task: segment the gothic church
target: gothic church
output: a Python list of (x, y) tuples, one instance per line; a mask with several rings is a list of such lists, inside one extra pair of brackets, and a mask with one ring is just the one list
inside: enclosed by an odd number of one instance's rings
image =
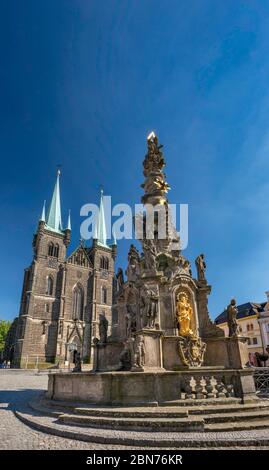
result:
[(116, 241), (111, 245), (107, 244), (102, 191), (101, 196), (96, 236), (90, 248), (86, 247), (83, 242), (67, 257), (67, 251), (71, 235), (71, 222), (69, 213), (67, 225), (63, 229), (61, 214), (60, 189), (60, 172), (58, 172), (50, 206), (47, 215), (44, 206), (33, 241), (33, 259), (31, 265), (25, 270), (13, 361), (14, 366), (21, 367), (32, 367), (37, 364), (50, 363), (69, 364), (73, 362), (75, 353), (79, 352), (84, 363), (92, 363), (92, 341), (98, 334), (99, 315), (105, 315), (111, 330), (114, 277), (114, 264), (116, 256)]

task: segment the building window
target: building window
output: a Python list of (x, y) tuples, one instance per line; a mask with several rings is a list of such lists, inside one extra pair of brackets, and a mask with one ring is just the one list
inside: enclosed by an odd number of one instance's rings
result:
[(249, 337), (247, 340), (247, 344), (250, 345), (251, 345), (251, 339)]
[(253, 337), (253, 345), (257, 345), (258, 343), (257, 338), (255, 337)]
[(49, 296), (53, 295), (53, 279), (50, 275), (49, 277), (48, 275), (47, 280), (46, 295), (51, 295)]
[(106, 304), (107, 304), (107, 288), (105, 287), (101, 287), (101, 303)]
[(83, 290), (81, 286), (77, 286), (74, 288), (73, 297), (73, 319), (78, 320), (78, 319), (83, 320), (83, 299), (84, 295), (83, 294)]
[(100, 268), (106, 270), (110, 269), (109, 268), (109, 259), (106, 257), (102, 256), (100, 259)]
[(239, 332), (242, 333), (242, 328), (243, 327), (239, 326)]
[(54, 245), (51, 241), (48, 246), (48, 255), (50, 256), (54, 256)]
[(45, 304), (45, 312), (48, 313), (49, 313), (50, 309), (49, 304)]
[(53, 257), (58, 258), (59, 254), (59, 244), (57, 243), (54, 245), (53, 241), (52, 243), (51, 241), (48, 245), (48, 256), (49, 256)]
[(59, 246), (57, 243), (54, 247), (53, 254), (54, 257), (58, 258), (59, 254)]
[(45, 335), (46, 334), (47, 324), (44, 320), (42, 323), (42, 335)]

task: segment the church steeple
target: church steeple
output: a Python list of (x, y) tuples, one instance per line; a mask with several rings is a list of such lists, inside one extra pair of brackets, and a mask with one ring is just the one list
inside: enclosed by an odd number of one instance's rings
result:
[(107, 241), (107, 236), (105, 218), (103, 200), (103, 189), (101, 189), (101, 193), (99, 211), (98, 221), (97, 224), (96, 237), (97, 244), (108, 248)]
[(46, 220), (46, 228), (49, 230), (54, 231), (60, 233), (62, 233), (62, 225), (61, 212), (60, 189), (59, 179), (60, 175), (60, 170), (58, 170), (57, 173), (57, 177), (55, 185), (51, 202), (50, 206)]

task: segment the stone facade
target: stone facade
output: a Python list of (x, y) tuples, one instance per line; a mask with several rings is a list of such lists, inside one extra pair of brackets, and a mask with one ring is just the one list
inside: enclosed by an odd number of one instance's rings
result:
[(103, 245), (94, 240), (91, 248), (85, 247), (82, 242), (71, 255), (67, 256), (67, 248), (70, 242), (71, 229), (58, 231), (50, 229), (45, 220), (40, 220), (33, 242), (34, 257), (31, 265), (25, 270), (13, 361), (16, 366), (29, 367), (42, 363), (57, 363), (62, 364), (73, 363), (75, 353), (80, 352), (83, 362), (92, 362), (92, 339), (99, 334), (99, 315), (103, 313), (108, 321), (109, 333), (111, 329), (111, 319), (114, 273), (114, 263), (116, 255), (116, 246)]

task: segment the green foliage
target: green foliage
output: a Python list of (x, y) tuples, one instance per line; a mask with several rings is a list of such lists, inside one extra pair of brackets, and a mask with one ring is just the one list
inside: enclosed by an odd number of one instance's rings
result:
[(0, 352), (4, 349), (5, 341), (6, 338), (11, 325), (11, 323), (10, 321), (0, 320)]

